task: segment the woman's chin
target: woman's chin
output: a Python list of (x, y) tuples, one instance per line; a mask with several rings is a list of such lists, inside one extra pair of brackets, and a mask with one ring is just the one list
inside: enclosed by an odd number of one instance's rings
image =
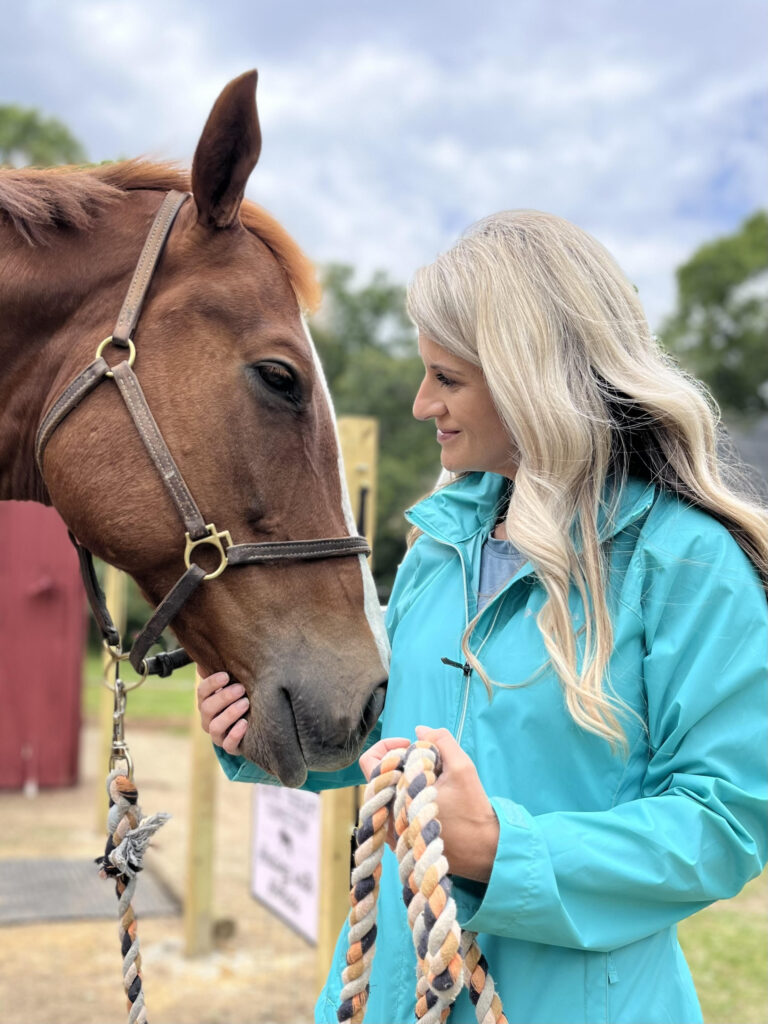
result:
[(451, 457), (451, 454), (443, 450), (441, 453), (441, 464), (444, 470), (453, 473), (459, 473), (464, 471), (465, 467), (459, 463), (461, 461)]

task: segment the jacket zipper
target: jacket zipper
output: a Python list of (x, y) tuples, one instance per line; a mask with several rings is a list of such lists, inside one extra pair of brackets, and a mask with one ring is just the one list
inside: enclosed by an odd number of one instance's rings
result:
[[(444, 657), (440, 659), (444, 664), (461, 669), (464, 677), (464, 689), (461, 701), (461, 711), (454, 738), (460, 745), (467, 712), (472, 670), (471, 665), (467, 662), (463, 664)], [(458, 555), (462, 569), (462, 579), (465, 603), (465, 630), (468, 624), (469, 618), (467, 580), (467, 571), (463, 556), (460, 548), (449, 541), (430, 533), (431, 538), (436, 541), (452, 548)], [(494, 600), (500, 595), (495, 595)]]
[(461, 713), (455, 737), (459, 743), (462, 732), (467, 710), (470, 680), (472, 669), (469, 662), (461, 663), (446, 657), (441, 657), (441, 662), (448, 666), (460, 669), (462, 671), (465, 681)]
[[(442, 662), (453, 667), (461, 668), (464, 676), (464, 690), (459, 721), (455, 736), (456, 741), (460, 744), (468, 705), (469, 689), (472, 671), (471, 667), (468, 662), (462, 664), (447, 658), (441, 658)], [(448, 541), (430, 534), (434, 540), (452, 548), (457, 553), (462, 569), (462, 581), (464, 593), (465, 613), (465, 629), (468, 624), (469, 618), (467, 580), (467, 570), (461, 550), (455, 545)]]
[[(467, 712), (472, 668), (469, 662), (465, 662), (463, 666), (456, 662), (443, 658), (443, 662), (462, 669), (465, 680), (465, 685), (462, 705), (462, 709), (457, 731), (456, 740), (460, 743)], [(485, 637), (480, 644), (477, 651), (475, 652), (478, 658), (485, 643), (493, 631), (501, 608), (501, 602), (498, 602), (496, 610)], [(491, 603), (497, 602), (501, 592), (495, 595)]]
[[(469, 690), (472, 671), (471, 666), (466, 662), (461, 666), (464, 678), (464, 690), (460, 717), (455, 736), (457, 743), (460, 745), (468, 704)], [(469, 618), (468, 600), (467, 579), (467, 570), (461, 550), (457, 547), (454, 547), (459, 557), (462, 568), (462, 578), (465, 602), (465, 631), (468, 624)]]
[(470, 664), (468, 662), (463, 665), (462, 669), (464, 677), (464, 690), (461, 714), (457, 730), (456, 739), (457, 743), (461, 744), (461, 739), (467, 711), (471, 677), (472, 671)]

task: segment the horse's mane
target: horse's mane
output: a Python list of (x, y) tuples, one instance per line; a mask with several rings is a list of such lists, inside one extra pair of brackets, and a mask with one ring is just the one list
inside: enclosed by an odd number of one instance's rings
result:
[[(86, 230), (103, 210), (128, 190), (190, 191), (189, 173), (173, 164), (134, 159), (126, 161), (83, 167), (61, 167), (46, 169), (22, 169), (0, 168), (0, 220), (6, 220), (32, 245), (46, 242), (50, 233), (59, 229)], [(242, 205), (240, 213), (243, 224), (267, 245), (287, 274), (301, 305), (308, 311), (316, 310), (320, 299), (320, 288), (313, 265), (287, 231), (264, 209), (246, 199)]]

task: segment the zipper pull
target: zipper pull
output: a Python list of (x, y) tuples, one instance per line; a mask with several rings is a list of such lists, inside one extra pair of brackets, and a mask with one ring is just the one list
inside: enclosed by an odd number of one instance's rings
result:
[(462, 664), (446, 657), (441, 657), (441, 662), (448, 666), (457, 668), (461, 670), (466, 678), (470, 676), (472, 670), (470, 664), (466, 661), (462, 666)]

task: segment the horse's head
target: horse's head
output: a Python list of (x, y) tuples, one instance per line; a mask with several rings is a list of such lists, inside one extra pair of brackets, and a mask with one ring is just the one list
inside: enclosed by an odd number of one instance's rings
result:
[[(344, 484), (333, 412), (324, 378), (296, 299), (309, 300), (314, 278), (300, 251), (268, 215), (242, 200), (245, 185), (259, 155), (260, 137), (254, 97), (255, 71), (230, 83), (215, 104), (195, 152), (191, 178), (193, 198), (181, 208), (151, 286), (136, 334), (135, 370), (159, 428), (206, 522), (229, 532), (235, 544), (338, 537), (356, 532)], [(244, 685), (250, 698), (249, 728), (241, 747), (246, 756), (291, 785), (301, 784), (308, 769), (332, 769), (351, 762), (381, 710), (386, 676), (386, 644), (373, 582), (363, 555), (226, 569), (221, 576), (201, 584), (174, 623), (174, 632), (205, 674), (222, 668)], [(52, 500), (81, 542), (95, 553), (132, 574), (151, 603), (158, 604), (183, 571), (184, 527), (111, 382), (93, 391), (51, 436), (44, 458), (44, 480)], [(134, 187), (103, 213), (96, 235), (106, 242), (112, 227), (113, 248), (102, 247), (101, 260), (131, 265), (162, 195)], [(104, 291), (91, 317), (93, 334), (84, 348), (81, 333), (72, 348), (84, 353), (109, 332), (127, 283), (124, 272), (101, 269)]]

